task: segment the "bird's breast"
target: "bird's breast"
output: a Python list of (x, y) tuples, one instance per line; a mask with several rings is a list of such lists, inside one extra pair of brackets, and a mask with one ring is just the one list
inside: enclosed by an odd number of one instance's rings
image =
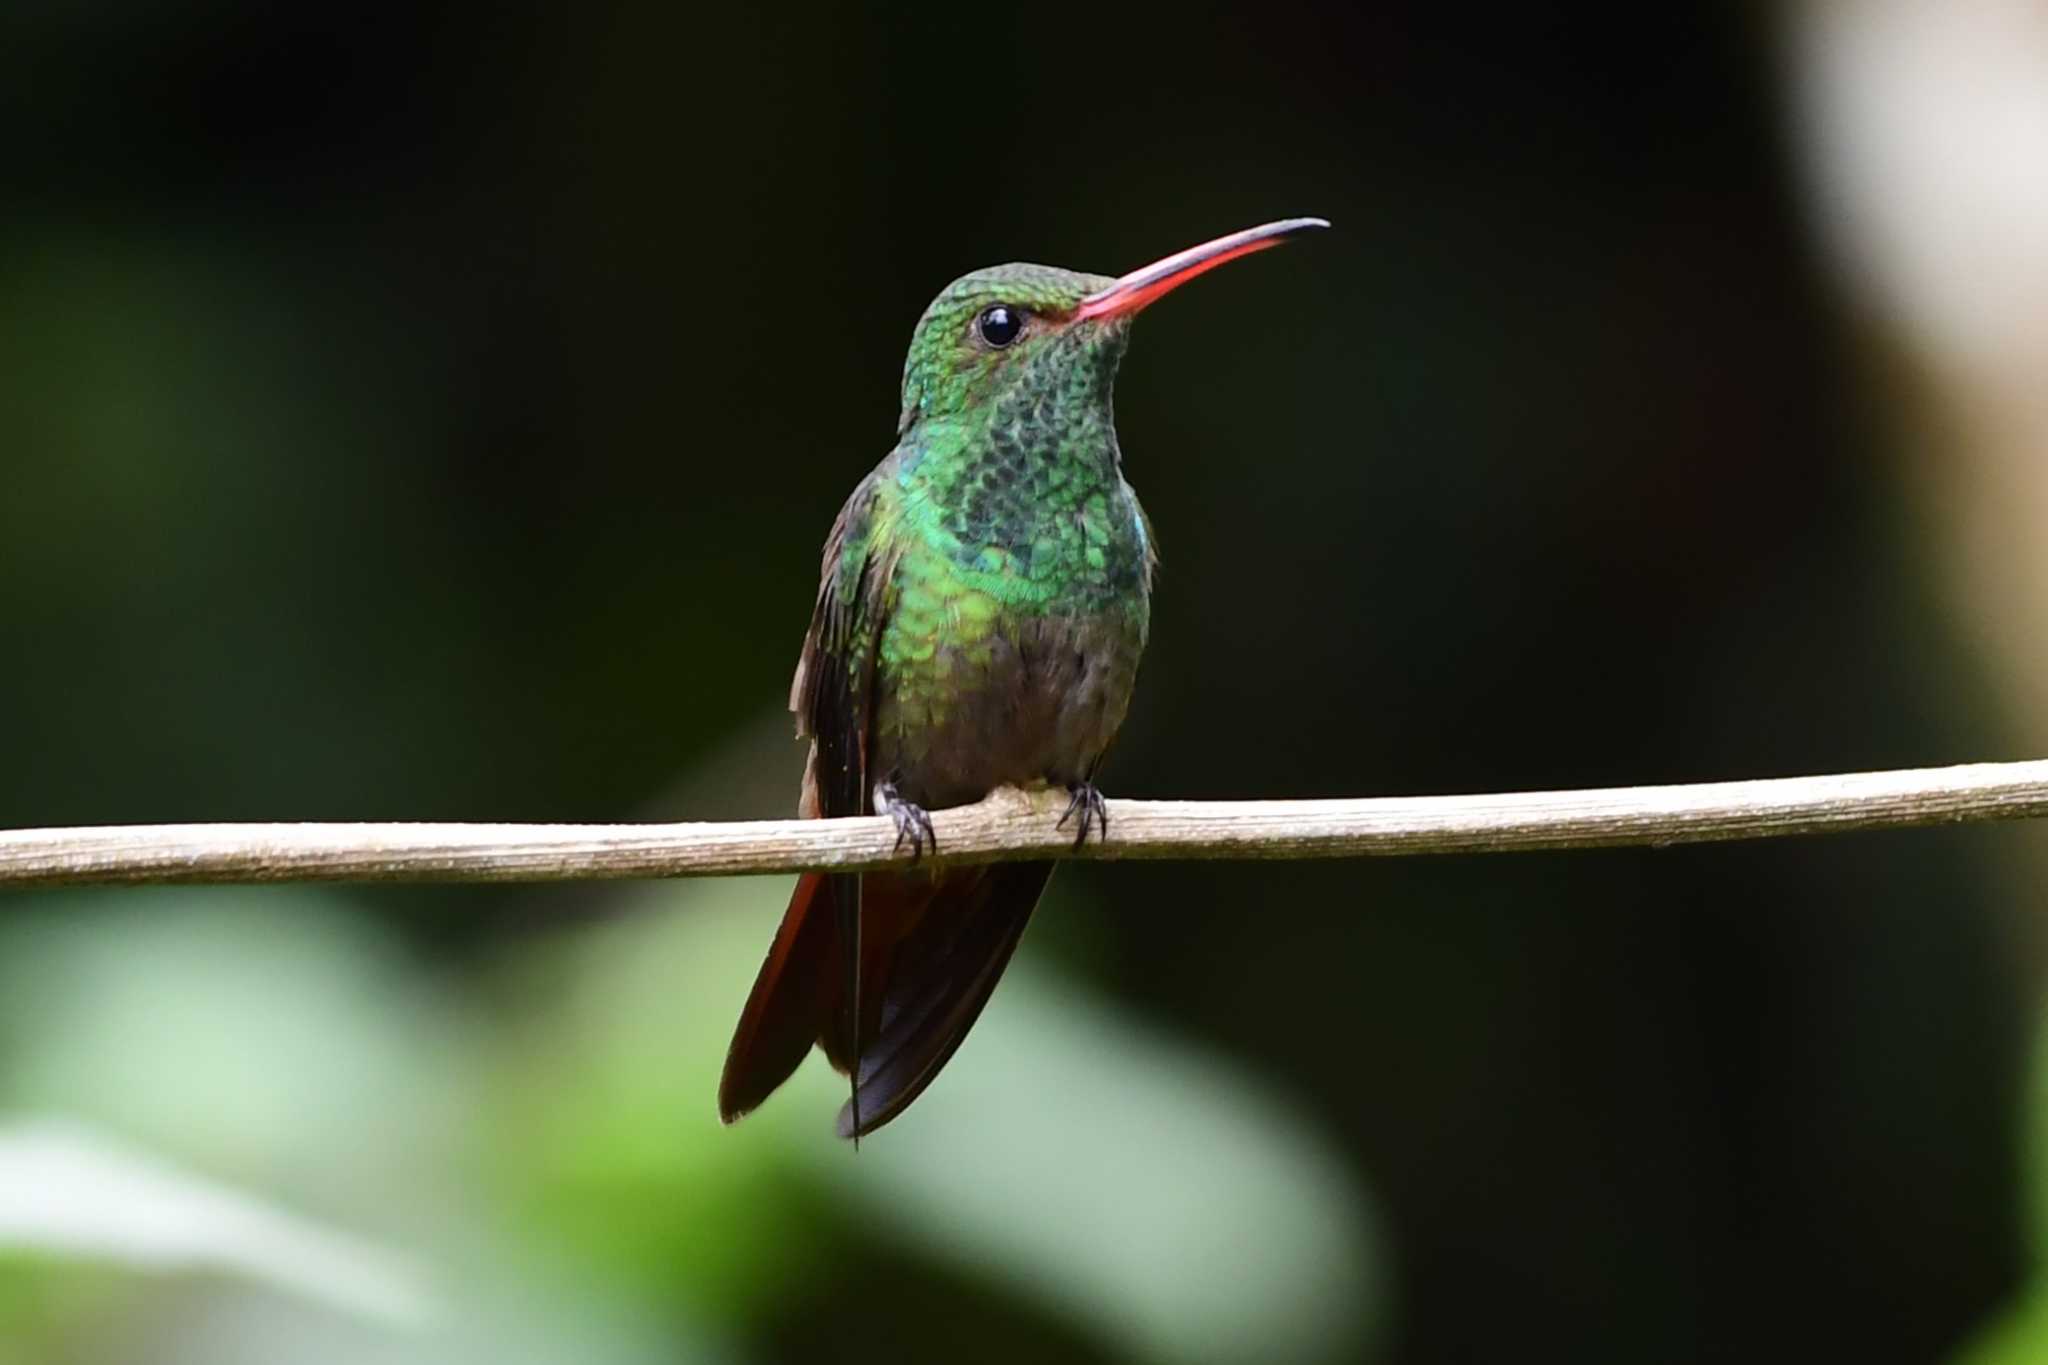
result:
[(1112, 594), (1037, 594), (1019, 591), (1016, 582), (990, 582), (988, 572), (916, 574), (900, 585), (882, 650), (877, 681), (877, 771), (889, 772), (908, 799), (933, 807), (975, 800), (999, 784), (1075, 783), (1086, 779), (1124, 718), (1147, 633), (1148, 604), (1142, 581), (1121, 601)]

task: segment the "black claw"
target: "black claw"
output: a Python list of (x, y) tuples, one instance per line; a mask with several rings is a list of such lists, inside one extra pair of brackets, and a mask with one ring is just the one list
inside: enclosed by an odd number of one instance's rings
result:
[(912, 850), (912, 865), (916, 864), (926, 852), (937, 854), (937, 842), (929, 814), (921, 807), (902, 799), (891, 784), (882, 788), (880, 793), (885, 811), (895, 823), (897, 836), (891, 852), (900, 852), (907, 839)]
[(1099, 789), (1091, 782), (1069, 784), (1070, 802), (1055, 828), (1062, 828), (1078, 814), (1078, 832), (1073, 848), (1079, 849), (1085, 844), (1092, 829), (1102, 840), (1106, 840), (1109, 824), (1105, 799)]

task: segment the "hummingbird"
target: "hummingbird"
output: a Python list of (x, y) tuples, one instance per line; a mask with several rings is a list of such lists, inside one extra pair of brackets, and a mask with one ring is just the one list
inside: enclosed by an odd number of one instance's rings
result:
[(811, 743), (798, 803), (802, 818), (889, 815), (913, 856), (908, 869), (858, 874), (807, 873), (799, 880), (736, 1028), (719, 1086), (720, 1117), (730, 1124), (759, 1106), (816, 1044), (851, 1084), (836, 1130), (856, 1142), (898, 1116), (931, 1084), (983, 1010), (1052, 874), (1052, 860), (968, 866), (919, 865), (938, 849), (928, 812), (979, 800), (1000, 786), (1065, 788), (1077, 847), (1108, 824), (1095, 774), (1126, 713), (1146, 637), (1157, 550), (1151, 527), (1123, 473), (1111, 391), (1136, 313), (1212, 268), (1329, 224), (1297, 217), (1228, 234), (1114, 279), (1022, 262), (975, 271), (946, 286), (917, 321), (904, 368), (896, 444), (844, 503), (823, 549), (820, 585), (789, 698), (799, 737)]

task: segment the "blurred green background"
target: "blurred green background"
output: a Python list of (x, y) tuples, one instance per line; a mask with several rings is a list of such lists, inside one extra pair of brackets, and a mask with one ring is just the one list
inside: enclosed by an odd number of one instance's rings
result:
[[(788, 814), (801, 761), (781, 708), (832, 514), (891, 439), (903, 345), (928, 296), (965, 269), (1017, 258), (1114, 273), (1235, 227), (1314, 212), (1337, 230), (1206, 279), (1145, 316), (1118, 390), (1125, 459), (1165, 547), (1150, 656), (1106, 784), (1114, 795), (1239, 798), (1446, 792), (1717, 779), (2018, 757), (2047, 747), (2034, 599), (2048, 573), (1999, 549), (2031, 544), (2041, 435), (1960, 350), (1920, 330), (1884, 213), (1945, 202), (1866, 157), (1836, 55), (1851, 52), (1859, 16), (1980, 12), (1982, 4), (1438, 6), (1419, 0), (1122, 14), (1021, 5), (905, 11), (15, 0), (0, 16), (0, 827), (218, 818), (620, 820)], [(819, 1061), (743, 1127), (717, 1126), (714, 1076), (788, 883), (122, 891), (0, 898), (0, 1362), (881, 1361), (2036, 1359), (2048, 1310), (2029, 1306), (2042, 1132), (2031, 1115), (2043, 834), (2010, 826), (1696, 849), (1327, 864), (1075, 866), (1061, 874), (1014, 969), (946, 1078), (858, 1156), (829, 1135), (837, 1088)], [(1992, 292), (2025, 299), (2011, 261), (1964, 254)], [(2017, 510), (2006, 540), (1975, 534), (1974, 507)]]

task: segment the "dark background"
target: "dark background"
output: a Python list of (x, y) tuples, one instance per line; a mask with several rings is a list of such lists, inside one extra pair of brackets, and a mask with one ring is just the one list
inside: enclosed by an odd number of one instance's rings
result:
[[(927, 298), (966, 269), (1018, 258), (1113, 273), (1251, 222), (1320, 213), (1335, 230), (1209, 277), (1144, 317), (1117, 394), (1127, 465), (1164, 546), (1151, 650), (1107, 784), (1113, 795), (1234, 798), (1425, 793), (1722, 779), (2010, 757), (1916, 548), (1872, 363), (1801, 209), (1766, 11), (1727, 5), (1449, 6), (1394, 2), (1142, 15), (994, 5), (868, 16), (693, 7), (26, 5), (0, 20), (0, 145), (13, 187), (0, 231), (0, 825), (293, 818), (600, 820), (787, 812), (796, 750), (752, 738), (768, 769), (728, 782), (730, 745), (774, 728), (833, 512), (890, 441), (903, 345)], [(1971, 1339), (2022, 1282), (2020, 1107), (2030, 1013), (1998, 868), (2022, 834), (1990, 828), (1671, 850), (1307, 864), (1079, 866), (1064, 873), (1025, 952), (1285, 1093), (1376, 1201), (1381, 1304), (1332, 1359), (1931, 1359)], [(876, 1249), (830, 1189), (803, 1188), (802, 1271), (709, 1312), (735, 1359), (838, 1352), (1120, 1359), (1123, 1348), (940, 1254)], [(622, 913), (616, 889), (351, 891), (431, 991), (465, 996), (505, 953)], [(78, 902), (8, 897), (0, 924), (63, 904), (108, 936), (156, 892)], [(73, 1358), (120, 1355), (46, 1305), (29, 1319)], [(718, 1049), (751, 968), (717, 983), (697, 1049)], [(657, 1246), (640, 1262), (653, 1303), (695, 1264)], [(745, 927), (765, 944), (779, 885)]]

